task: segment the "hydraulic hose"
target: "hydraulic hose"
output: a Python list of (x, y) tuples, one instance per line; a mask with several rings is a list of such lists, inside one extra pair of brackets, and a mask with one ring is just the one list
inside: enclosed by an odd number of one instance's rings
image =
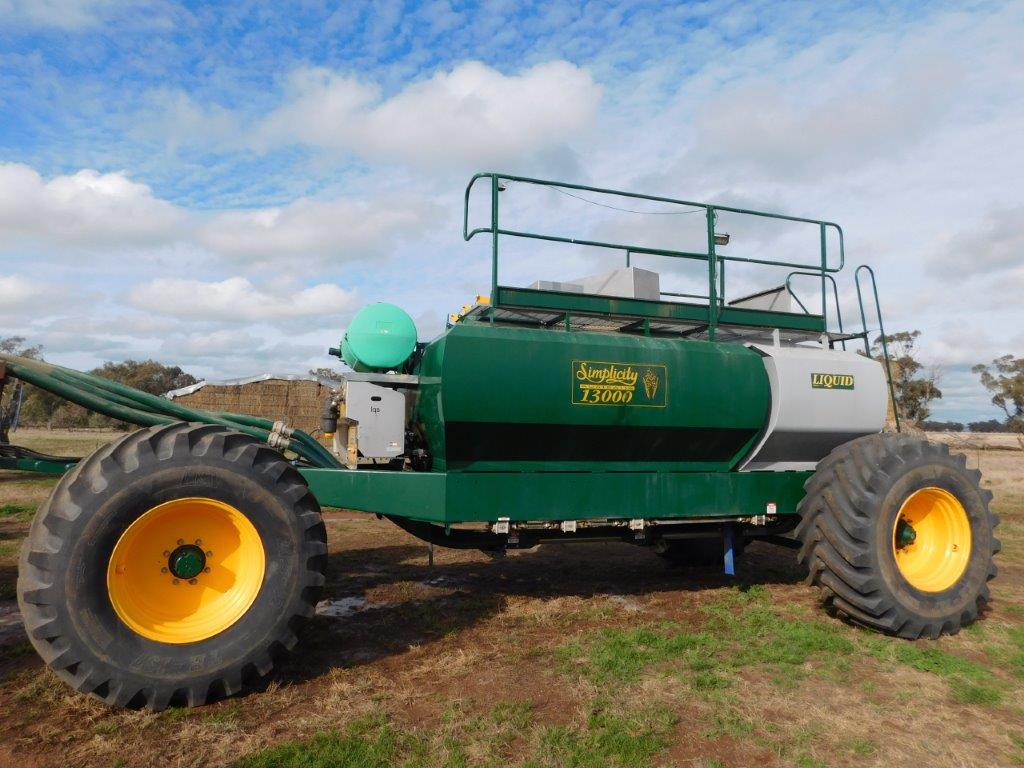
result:
[[(118, 420), (142, 426), (150, 426), (180, 421), (214, 424), (231, 428), (269, 443), (275, 431), (275, 423), (268, 419), (242, 414), (203, 411), (186, 407), (165, 398), (147, 393), (106, 378), (73, 370), (52, 364), (0, 353), (0, 362), (5, 363), (8, 374), (85, 408)], [(342, 468), (340, 462), (308, 433), (294, 428), (287, 436), (280, 435), (277, 441), (286, 440), (283, 446), (314, 466), (325, 468)]]

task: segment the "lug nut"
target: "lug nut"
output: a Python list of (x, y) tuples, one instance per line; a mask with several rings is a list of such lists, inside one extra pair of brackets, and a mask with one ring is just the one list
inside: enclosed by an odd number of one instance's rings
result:
[(213, 555), (213, 554), (212, 550), (209, 550), (205, 552), (207, 557), (212, 557)]
[(210, 573), (210, 569), (211, 570), (209, 567), (205, 567), (204, 569), (204, 573)]
[(168, 550), (164, 550), (163, 552), (163, 556), (165, 557), (169, 557), (170, 553), (170, 551)]
[(168, 568), (166, 567), (162, 567), (161, 569), (161, 573), (168, 573)]
[(172, 584), (177, 585), (179, 584), (179, 580), (176, 578), (172, 580)]
[(177, 543), (179, 546), (184, 544), (185, 543), (183, 539), (179, 539), (178, 538)]
[(189, 580), (189, 584), (192, 585), (198, 584), (197, 583), (197, 579), (193, 578)]
[(200, 539), (196, 539), (194, 543), (195, 543), (196, 546), (201, 546), (202, 544), (202, 540)]

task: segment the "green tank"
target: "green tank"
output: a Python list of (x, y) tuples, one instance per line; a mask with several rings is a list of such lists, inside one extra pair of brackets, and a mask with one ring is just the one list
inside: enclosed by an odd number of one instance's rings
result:
[(667, 471), (727, 470), (740, 460), (766, 422), (770, 399), (769, 380), (759, 354), (741, 345), (627, 335), (530, 329), (469, 322), (457, 324), (426, 347), (419, 369), (422, 393), (419, 402), (419, 418), (437, 469), (482, 471), (523, 469)]
[(342, 358), (353, 370), (361, 372), (394, 370), (402, 366), (414, 351), (417, 340), (417, 330), (413, 320), (404, 310), (390, 303), (380, 302), (368, 305), (357, 312), (347, 327), (338, 349), (331, 349), (332, 353)]

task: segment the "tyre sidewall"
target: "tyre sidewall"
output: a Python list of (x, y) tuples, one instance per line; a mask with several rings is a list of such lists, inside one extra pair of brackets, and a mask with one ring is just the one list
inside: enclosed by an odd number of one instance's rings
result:
[[(237, 691), (245, 681), (254, 681), (271, 670), (274, 658), (295, 643), (298, 626), (311, 615), (323, 580), (326, 541), (316, 502), (300, 475), (281, 455), (247, 435), (203, 425), (181, 424), (138, 431), (97, 451), (62, 478), (34, 521), (23, 555), (18, 601), (31, 624), (46, 623), (45, 635), (31, 631), (32, 642), (58, 675), (74, 687), (129, 706), (164, 707), (169, 699), (198, 703)], [(249, 520), (261, 540), (265, 558), (264, 576), (252, 605), (233, 625), (210, 637), (193, 643), (161, 643), (138, 635), (121, 620), (111, 604), (106, 579), (112, 550), (126, 529), (154, 506), (173, 500), (192, 497), (208, 498), (231, 505)], [(196, 588), (182, 581), (181, 589)]]
[[(986, 503), (976, 484), (955, 461), (934, 456), (926, 456), (908, 465), (891, 483), (880, 506), (875, 531), (875, 555), (882, 581), (897, 601), (915, 614), (932, 621), (940, 621), (954, 618), (973, 607), (988, 578), (993, 547), (993, 531)], [(955, 584), (940, 592), (925, 592), (912, 586), (899, 570), (893, 555), (893, 533), (900, 510), (908, 497), (916, 491), (929, 487), (940, 488), (952, 494), (965, 509), (971, 532), (971, 553), (965, 570)]]

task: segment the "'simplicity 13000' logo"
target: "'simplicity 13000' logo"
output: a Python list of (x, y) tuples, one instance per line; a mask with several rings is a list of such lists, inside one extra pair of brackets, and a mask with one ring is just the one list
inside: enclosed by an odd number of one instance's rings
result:
[(665, 365), (572, 360), (571, 403), (583, 405), (616, 405), (662, 407), (667, 405), (667, 369)]

